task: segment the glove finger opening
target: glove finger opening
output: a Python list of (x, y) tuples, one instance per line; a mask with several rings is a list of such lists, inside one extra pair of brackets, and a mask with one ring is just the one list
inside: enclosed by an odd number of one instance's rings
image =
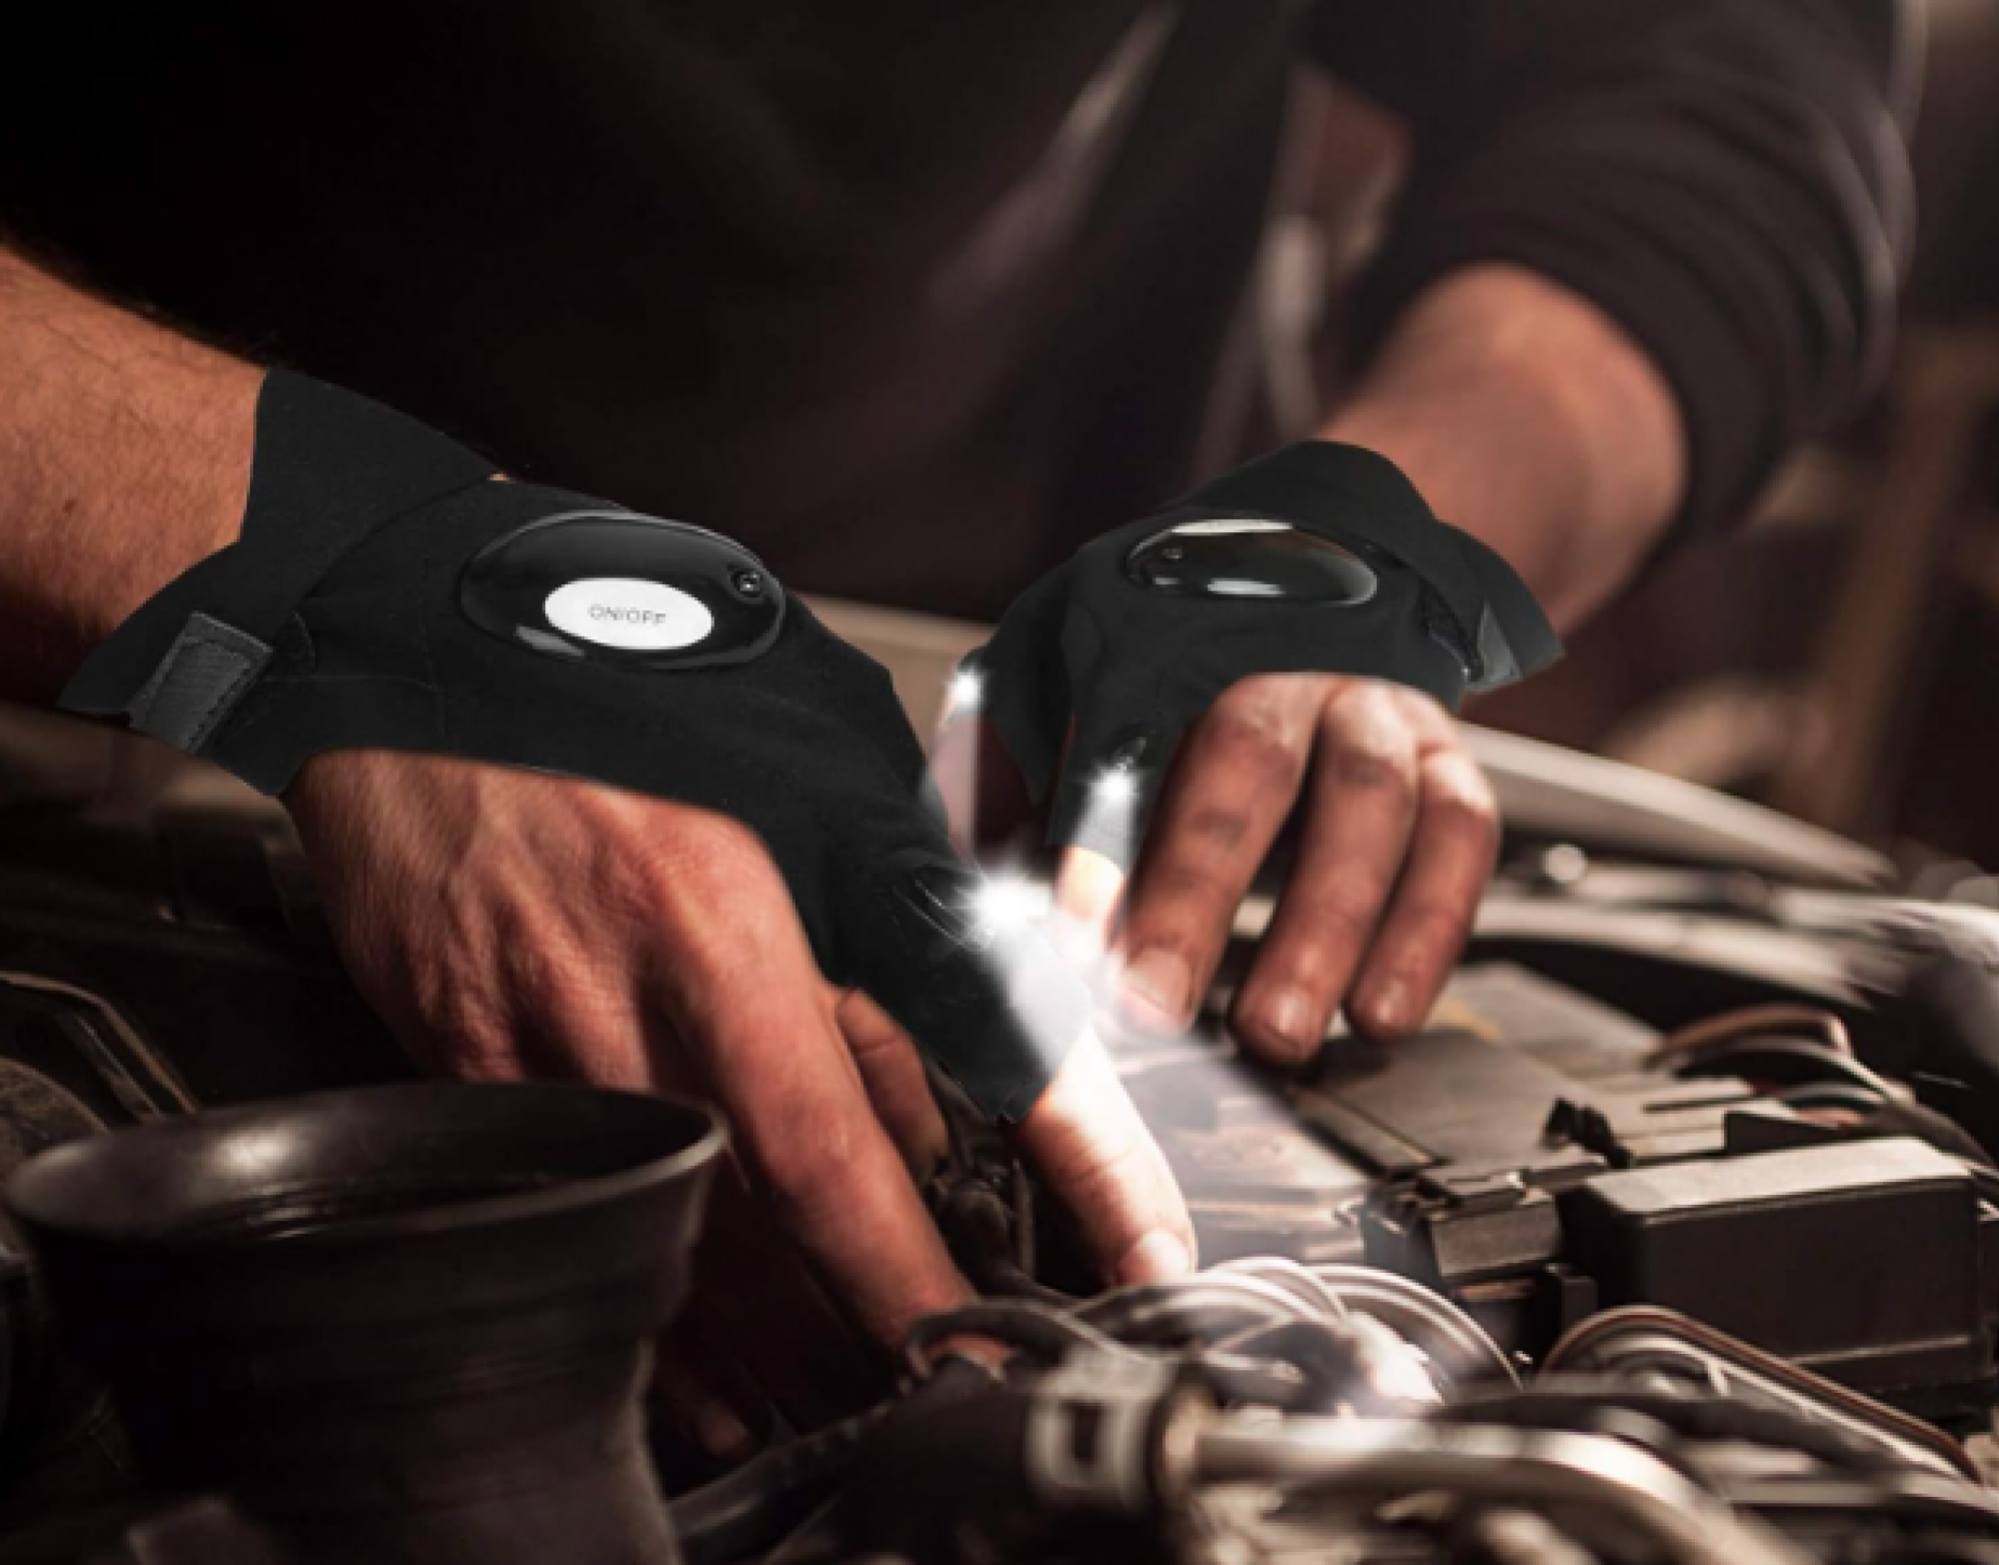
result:
[(1048, 841), (1057, 846), (1089, 849), (1126, 871), (1136, 862), (1180, 734), (1157, 721), (1120, 720), (1119, 709), (1130, 710), (1124, 702), (1108, 699), (1093, 701), (1079, 724), (1063, 766), (1050, 817)]

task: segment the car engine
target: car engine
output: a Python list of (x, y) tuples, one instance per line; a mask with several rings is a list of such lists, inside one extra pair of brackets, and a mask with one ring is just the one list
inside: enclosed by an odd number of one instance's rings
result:
[[(1310, 1074), (1288, 1078), (1250, 1064), (1226, 1038), (1227, 970), (1191, 1036), (1118, 1043), (1119, 1069), (1183, 1182), (1206, 1268), (1189, 1280), (1099, 1291), (1054, 1212), (994, 1135), (958, 1114), (954, 1155), (926, 1195), (980, 1303), (918, 1329), (877, 1405), (824, 1427), (788, 1430), (743, 1466), (665, 1494), (661, 1527), (582, 1526), (567, 1559), (795, 1565), (810, 1561), (1554, 1562), (1999, 1561), (1999, 1495), (1986, 1483), (1999, 1352), (1999, 916), (1939, 883), (1916, 884), (1870, 853), (1730, 801), (1496, 737), (1485, 755), (1508, 806), (1507, 850), (1463, 968), (1422, 1035), (1390, 1048), (1337, 1036)], [(339, 974), (294, 846), (272, 820), (215, 809), (30, 803), (0, 804), (0, 1172), (50, 1150), (211, 1117), (410, 1079), (410, 1067)], [(70, 1351), (73, 1322), (12, 1228), (0, 1261), (0, 1560), (141, 1562), (444, 1558), (393, 1519), (336, 1543), (269, 1522), (227, 1480), (261, 1433), (237, 1428), (200, 1491), (161, 1483), (134, 1406)], [(91, 1315), (144, 1336), (180, 1306), (134, 1288)], [(408, 1402), (381, 1401), (381, 1450), (396, 1451)], [(1246, 951), (1268, 906), (1252, 901), (1238, 927)], [(202, 1398), (203, 1377), (183, 1365), (176, 1396)], [(499, 1530), (482, 1559), (526, 1555)]]

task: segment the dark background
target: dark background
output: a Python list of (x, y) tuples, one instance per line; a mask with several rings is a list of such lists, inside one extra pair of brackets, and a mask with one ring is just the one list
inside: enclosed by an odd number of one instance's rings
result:
[(1920, 201), (1920, 232), (1893, 371), (1873, 406), (1839, 441), (1803, 454), (1775, 481), (1750, 526), (1733, 542), (1692, 551), (1660, 571), (1621, 606), (1574, 639), (1565, 665), (1474, 710), (1476, 720), (1606, 753), (1757, 798), (1846, 832), (1895, 843), (1911, 856), (1954, 855), (1997, 866), (1999, 859), (1999, 449), (1999, 0), (1928, 0), (1927, 81), (1913, 149)]

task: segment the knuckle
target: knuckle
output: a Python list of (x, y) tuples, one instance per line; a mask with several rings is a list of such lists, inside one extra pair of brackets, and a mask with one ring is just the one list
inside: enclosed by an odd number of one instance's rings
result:
[(357, 973), (363, 987), (421, 1063), (459, 1078), (488, 1080), (518, 1077), (523, 1071), (519, 1024), (512, 1001), (511, 960), (495, 934), (491, 910), (480, 898), (446, 900), (421, 938), (408, 940), (384, 967)]
[(1454, 952), (1469, 936), (1477, 910), (1479, 898), (1475, 889), (1461, 897), (1419, 902), (1412, 916), (1420, 943), (1448, 952)]
[(1306, 752), (1303, 739), (1286, 720), (1286, 713), (1268, 700), (1241, 700), (1216, 704), (1203, 727), (1201, 748), (1204, 759), (1214, 766), (1257, 778), (1278, 779), (1290, 777), (1301, 770)]
[(1246, 814), (1238, 809), (1216, 806), (1206, 806), (1190, 813), (1181, 828), (1186, 839), (1216, 853), (1227, 854), (1238, 848), (1249, 834), (1250, 822)]
[(1407, 726), (1407, 714), (1400, 703), (1410, 688), (1397, 683), (1370, 676), (1352, 678), (1342, 681), (1333, 692), (1324, 712), (1325, 720), (1356, 729), (1399, 728)]
[(833, 1013), (836, 1027), (852, 1052), (857, 1055), (871, 1054), (894, 1046), (899, 1040), (896, 1024), (868, 998), (864, 989), (848, 988), (838, 994)]
[(506, 1005), (475, 986), (446, 984), (439, 990), (417, 997), (416, 1019), (425, 1037), (425, 1053), (436, 1054), (452, 1076), (470, 1080), (501, 1080), (519, 1077), (523, 1071), (518, 1032)]
[(921, 1067), (912, 1045), (899, 1031), (888, 1027), (851, 1027), (847, 1033), (850, 1052), (858, 1065), (868, 1072), (883, 1072), (904, 1069), (920, 1073)]
[(685, 847), (645, 835), (618, 834), (597, 844), (590, 870), (590, 898), (605, 926), (632, 934), (643, 929), (656, 929), (672, 916), (680, 874), (680, 859)]
[(597, 911), (607, 926), (620, 930), (633, 931), (658, 926), (671, 906), (672, 873), (656, 861), (653, 849), (645, 846), (621, 861), (608, 858), (592, 879), (591, 897)]
[(591, 877), (593, 898), (609, 919), (625, 929), (656, 933), (666, 929), (682, 946), (699, 947), (709, 922), (699, 912), (714, 899), (725, 896), (739, 900), (760, 894), (771, 885), (782, 886), (761, 840), (750, 828), (728, 818), (698, 810), (671, 807), (671, 814), (643, 830), (620, 829), (599, 842)]
[(1500, 834), (1500, 823), (1497, 808), (1489, 794), (1480, 797), (1456, 789), (1429, 794), (1424, 803), (1424, 812), (1431, 825), (1473, 846), (1484, 848), (1496, 844)]
[(1411, 794), (1414, 789), (1413, 767), (1407, 749), (1394, 743), (1386, 734), (1371, 733), (1345, 738), (1334, 747), (1330, 757), (1334, 783), (1344, 791), (1389, 794)]
[(1323, 896), (1310, 906), (1305, 921), (1307, 930), (1321, 945), (1328, 944), (1347, 951), (1363, 945), (1372, 933), (1378, 919), (1380, 902), (1376, 895)]
[(770, 873), (770, 860), (762, 839), (746, 824), (708, 811), (675, 809), (670, 831), (658, 834), (651, 864), (654, 874), (704, 884)]
[(1426, 791), (1434, 807), (1464, 819), (1496, 821), (1499, 813), (1496, 795), (1484, 773), (1469, 756), (1456, 752), (1445, 752), (1432, 758), (1424, 767)]
[(1406, 933), (1407, 946), (1419, 955), (1418, 959), (1426, 972), (1429, 966), (1443, 962), (1463, 944), (1469, 932), (1473, 904), (1449, 902), (1439, 899), (1427, 899), (1416, 903), (1404, 911), (1399, 921)]
[(1178, 860), (1156, 867), (1142, 886), (1141, 909), (1131, 920), (1145, 935), (1147, 944), (1162, 945), (1189, 944), (1193, 938), (1192, 932), (1180, 927), (1180, 919), (1191, 916), (1198, 919), (1208, 909), (1234, 902), (1233, 888), (1209, 865), (1196, 861)]
[(1407, 685), (1389, 684), (1383, 688), (1401, 719), (1411, 724), (1420, 732), (1450, 738), (1455, 742), (1457, 732), (1455, 720), (1449, 710), (1430, 693)]
[(1342, 864), (1336, 872), (1316, 874), (1311, 880), (1294, 879), (1278, 907), (1276, 923), (1261, 960), (1316, 984), (1329, 984), (1349, 970), (1354, 957), (1368, 944), (1381, 920), (1394, 885), (1395, 865), (1359, 860)]

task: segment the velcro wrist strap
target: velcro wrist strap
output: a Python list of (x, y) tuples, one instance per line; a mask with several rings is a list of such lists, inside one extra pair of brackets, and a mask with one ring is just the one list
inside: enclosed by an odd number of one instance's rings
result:
[(126, 708), (134, 729), (192, 753), (198, 753), (233, 711), (271, 659), (274, 649), (267, 643), (197, 610), (188, 616), (185, 627)]
[(495, 464), (395, 410), (288, 371), (273, 370), (259, 393), (250, 487), (238, 541), (179, 577), (118, 629), (73, 678), (60, 699), (66, 709), (96, 715), (125, 715), (142, 731), (199, 754), (269, 662), (278, 633), (308, 593), (340, 559), (395, 519), (493, 476)]

